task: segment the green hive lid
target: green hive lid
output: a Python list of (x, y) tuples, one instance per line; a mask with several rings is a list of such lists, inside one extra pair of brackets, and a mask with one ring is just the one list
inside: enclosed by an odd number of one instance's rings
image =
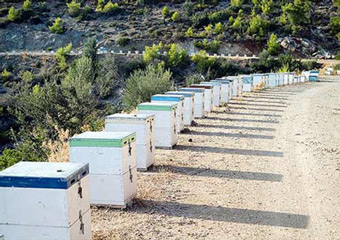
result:
[(136, 139), (136, 134), (133, 132), (87, 132), (80, 134), (73, 137), (69, 140), (70, 147), (122, 147), (129, 144), (130, 142), (134, 142)]
[(154, 102), (150, 103), (142, 103), (137, 106), (137, 109), (139, 110), (143, 110), (160, 111), (169, 111), (176, 110), (177, 108), (177, 103), (163, 102)]

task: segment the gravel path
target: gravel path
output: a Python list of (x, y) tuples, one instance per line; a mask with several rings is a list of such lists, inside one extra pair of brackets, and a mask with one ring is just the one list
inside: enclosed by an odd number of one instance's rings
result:
[(92, 208), (94, 239), (257, 239), (340, 239), (340, 79), (329, 78), (321, 82), (290, 86), (248, 94), (231, 102), (229, 112), (221, 108), (218, 112), (209, 114), (207, 118), (198, 120), (198, 127), (191, 127), (189, 132), (180, 135), (180, 141), (175, 150), (157, 150), (155, 166), (151, 171), (139, 174), (139, 192), (135, 205), (127, 210), (113, 210), (105, 208)]

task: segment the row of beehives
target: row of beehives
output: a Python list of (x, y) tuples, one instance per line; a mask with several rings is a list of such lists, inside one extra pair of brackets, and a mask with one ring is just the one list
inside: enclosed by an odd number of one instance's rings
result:
[(282, 74), (256, 74), (222, 78), (193, 85), (187, 88), (180, 88), (176, 91), (169, 92), (152, 96), (151, 102), (138, 104), (137, 114), (116, 114), (106, 117), (105, 132), (85, 132), (70, 139), (70, 163), (43, 163), (21, 162), (5, 170), (0, 173), (0, 237), (2, 233), (6, 240), (29, 239), (73, 239), (86, 240), (91, 239), (91, 223), (90, 204), (124, 208), (137, 193), (137, 169), (145, 171), (154, 163), (154, 157), (155, 147), (166, 148), (172, 148), (177, 142), (177, 137), (184, 127), (189, 126), (195, 118), (202, 118), (205, 114), (222, 105), (226, 104), (234, 97), (253, 89), (258, 85), (270, 87), (303, 82), (309, 79), (304, 76), (295, 76), (289, 72)]

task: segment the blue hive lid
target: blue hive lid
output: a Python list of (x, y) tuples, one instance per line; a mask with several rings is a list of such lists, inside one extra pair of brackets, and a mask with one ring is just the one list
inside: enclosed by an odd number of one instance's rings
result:
[(20, 162), (0, 172), (0, 187), (34, 188), (62, 189), (67, 189), (74, 184), (84, 177), (89, 174), (89, 164), (77, 163), (63, 163), (41, 162)]
[(180, 88), (179, 91), (193, 92), (198, 93), (204, 93), (205, 90), (204, 89), (196, 88)]
[(152, 101), (170, 101), (179, 102), (184, 99), (184, 97), (179, 95), (172, 95), (160, 94), (156, 94), (158, 95), (153, 95), (151, 98)]
[(195, 93), (193, 92), (176, 91), (175, 91), (170, 91), (165, 93), (168, 95), (181, 95), (185, 97), (193, 97)]

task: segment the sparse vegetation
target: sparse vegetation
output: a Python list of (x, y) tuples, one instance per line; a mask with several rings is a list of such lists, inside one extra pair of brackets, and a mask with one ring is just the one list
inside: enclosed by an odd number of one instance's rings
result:
[(61, 19), (62, 18), (56, 18), (56, 19), (53, 25), (49, 27), (49, 30), (54, 33), (59, 34), (63, 34), (66, 30), (63, 25), (63, 23)]

